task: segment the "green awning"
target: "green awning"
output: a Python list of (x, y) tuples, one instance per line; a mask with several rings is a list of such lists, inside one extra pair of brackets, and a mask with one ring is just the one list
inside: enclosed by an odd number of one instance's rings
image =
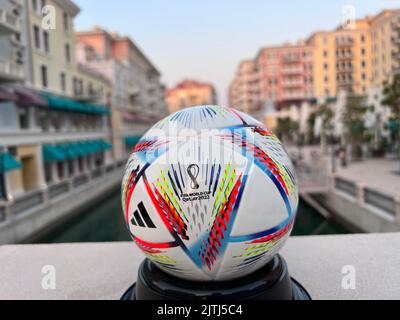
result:
[(11, 171), (23, 168), (22, 167), (21, 163), (14, 158), (11, 154), (7, 153), (1, 153), (0, 156), (0, 173), (4, 173), (10, 171)]
[(125, 143), (127, 147), (133, 147), (137, 145), (141, 139), (141, 137), (135, 136), (133, 137), (126, 137), (125, 139)]
[(98, 142), (100, 147), (102, 151), (108, 151), (112, 149), (112, 145), (102, 140), (99, 140)]
[(326, 103), (336, 103), (337, 102), (337, 98), (335, 97), (327, 97), (326, 99)]
[(63, 145), (60, 145), (59, 148), (64, 152), (66, 159), (70, 159), (69, 160), (78, 158), (79, 156), (79, 151), (75, 148), (73, 144), (67, 144)]
[(92, 154), (96, 154), (102, 152), (102, 149), (101, 144), (97, 141), (91, 141), (93, 142), (89, 142), (90, 153)]
[(112, 149), (112, 145), (103, 140), (94, 140), (96, 141), (91, 141), (72, 143), (68, 143), (60, 145), (55, 146), (47, 145), (43, 147), (43, 154), (45, 162), (57, 162), (79, 158), (98, 153), (104, 152)]
[(55, 162), (60, 162), (65, 160), (67, 158), (63, 149), (57, 146), (46, 145), (44, 146), (43, 147), (43, 153), (44, 161), (48, 163)]
[(390, 121), (389, 119), (388, 126), (389, 130), (393, 133), (397, 133), (400, 127), (400, 121), (398, 120), (391, 119)]
[(110, 111), (108, 107), (101, 105), (89, 104), (62, 97), (51, 95), (47, 93), (44, 93), (40, 95), (48, 102), (49, 108), (55, 110), (72, 112), (96, 115), (109, 115)]

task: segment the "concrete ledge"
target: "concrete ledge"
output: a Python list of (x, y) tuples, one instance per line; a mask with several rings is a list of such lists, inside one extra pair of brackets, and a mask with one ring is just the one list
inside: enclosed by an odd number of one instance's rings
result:
[[(6, 246), (0, 247), (0, 299), (118, 299), (131, 283), (135, 280), (138, 268), (144, 257), (133, 243), (100, 243), (98, 244), (85, 244)], [(370, 234), (362, 235), (308, 237), (291, 238), (282, 253), (288, 262), (291, 275), (301, 282), (315, 299), (400, 299), (399, 273), (400, 259), (399, 250), (400, 234)], [(45, 265), (53, 265), (56, 269), (57, 288), (53, 291), (42, 290), (41, 283), (44, 275), (40, 272)], [(343, 266), (353, 266), (356, 271), (356, 290), (346, 290), (342, 288), (343, 274)]]

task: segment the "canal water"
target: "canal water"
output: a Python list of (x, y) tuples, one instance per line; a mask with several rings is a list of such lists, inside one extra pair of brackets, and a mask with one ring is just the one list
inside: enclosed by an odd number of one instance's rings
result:
[[(125, 226), (121, 208), (120, 195), (117, 193), (112, 195), (96, 206), (77, 215), (62, 225), (54, 229), (49, 233), (37, 241), (37, 243), (64, 243), (87, 242), (102, 242), (129, 241), (130, 239)], [(311, 235), (336, 234), (345, 234), (350, 232), (347, 229), (338, 223), (332, 220), (326, 220), (307, 204), (302, 201), (300, 205), (298, 217), (292, 235), (302, 236)]]

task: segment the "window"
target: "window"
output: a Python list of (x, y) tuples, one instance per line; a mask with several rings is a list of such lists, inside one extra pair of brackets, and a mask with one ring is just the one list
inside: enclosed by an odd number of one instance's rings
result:
[(325, 58), (328, 57), (328, 52), (326, 51), (325, 50), (323, 54)]
[(34, 25), (33, 27), (34, 37), (35, 48), (38, 49), (42, 48), (41, 47), (40, 42), (40, 30), (38, 26)]
[(42, 67), (41, 65), (41, 74), (42, 86), (45, 88), (49, 87), (48, 86), (48, 73), (47, 66), (43, 65)]
[(5, 177), (1, 172), (0, 174), (0, 199), (5, 199), (6, 197), (6, 192), (5, 181)]
[(58, 178), (59, 180), (63, 180), (65, 177), (64, 163), (62, 162), (58, 162), (57, 165), (57, 172)]
[(45, 175), (46, 183), (50, 183), (53, 182), (52, 179), (52, 164), (46, 163), (45, 166)]
[(365, 48), (363, 48), (361, 49), (361, 53), (363, 56), (367, 53), (366, 52)]
[(21, 108), (18, 108), (18, 115), (19, 119), (20, 129), (25, 130), (29, 129), (29, 109), (25, 107)]
[(49, 116), (47, 111), (44, 111), (40, 110), (38, 116), (38, 123), (43, 132), (47, 132), (49, 129), (50, 128), (49, 123)]
[(73, 79), (73, 92), (76, 97), (78, 94), (78, 80), (75, 76)]
[(364, 61), (363, 60), (361, 64), (363, 69), (364, 68), (366, 67), (366, 62)]
[(46, 31), (44, 31), (43, 34), (44, 47), (44, 51), (47, 53), (50, 53), (50, 48), (49, 37), (49, 33)]
[(365, 40), (365, 35), (361, 35), (361, 42), (363, 42), (364, 44)]
[(66, 83), (66, 75), (63, 71), (60, 75), (60, 86), (62, 91), (65, 92), (66, 92), (67, 88), (66, 89), (67, 84)]
[(68, 160), (67, 165), (68, 163), (68, 171), (69, 177), (73, 177), (75, 173), (75, 165), (74, 160)]
[(63, 27), (65, 32), (68, 32), (69, 30), (69, 26), (68, 15), (65, 11), (63, 14)]
[(90, 83), (88, 87), (88, 95), (92, 97), (92, 96), (96, 95), (95, 94), (93, 86), (93, 83)]
[(84, 95), (84, 88), (83, 81), (81, 78), (78, 82), (79, 86), (79, 93), (80, 95)]
[(41, 9), (47, 5), (47, 1), (45, 0), (41, 0)]
[(67, 63), (71, 63), (71, 51), (70, 46), (71, 45), (67, 44), (65, 46), (65, 53), (66, 61)]
[(32, 0), (32, 9), (37, 12), (38, 10), (38, 1), (36, 0)]

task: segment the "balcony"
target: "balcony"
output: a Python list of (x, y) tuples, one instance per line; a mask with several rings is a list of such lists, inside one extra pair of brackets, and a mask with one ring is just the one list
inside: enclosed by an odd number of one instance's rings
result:
[(283, 86), (286, 88), (295, 88), (304, 87), (304, 81), (300, 80), (295, 80), (297, 81), (283, 81)]
[(0, 60), (0, 78), (1, 80), (10, 81), (16, 81), (23, 80), (24, 78), (24, 70), (23, 66), (15, 63), (11, 61), (8, 61)]
[(392, 36), (391, 39), (392, 44), (396, 45), (400, 45), (400, 36)]
[(398, 21), (392, 21), (390, 25), (392, 30), (396, 31), (400, 31), (400, 20), (396, 20)]
[(8, 11), (3, 9), (0, 9), (0, 35), (4, 35), (13, 33), (18, 32), (22, 29), (21, 28), (20, 18), (16, 16)]
[(291, 74), (295, 75), (302, 74), (304, 73), (304, 69), (302, 68), (284, 68), (282, 71), (282, 73), (286, 75)]
[(343, 53), (339, 53), (338, 51), (337, 55), (337, 59), (340, 60), (352, 60), (354, 58), (354, 54), (351, 52)]
[(336, 39), (336, 45), (339, 47), (350, 47), (354, 45), (354, 40), (352, 38), (348, 37), (344, 37)]

